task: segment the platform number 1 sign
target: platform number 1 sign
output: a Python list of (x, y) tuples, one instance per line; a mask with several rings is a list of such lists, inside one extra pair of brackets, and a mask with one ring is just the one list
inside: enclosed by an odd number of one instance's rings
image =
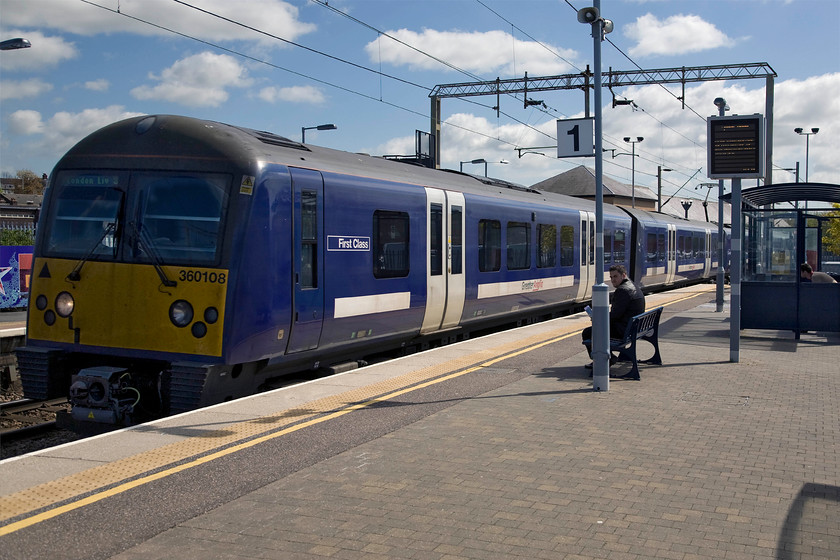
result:
[(579, 157), (585, 157), (594, 156), (594, 118), (582, 118), (580, 119), (557, 120), (558, 158)]

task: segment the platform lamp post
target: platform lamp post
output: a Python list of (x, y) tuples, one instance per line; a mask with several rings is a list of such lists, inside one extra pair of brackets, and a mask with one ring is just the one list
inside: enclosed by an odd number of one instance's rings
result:
[(594, 117), (595, 193), (595, 283), (592, 288), (592, 331), (593, 391), (609, 391), (609, 382), (610, 351), (609, 344), (609, 288), (604, 282), (604, 223), (603, 200), (603, 170), (602, 97), (601, 44), (607, 34), (614, 30), (613, 22), (602, 17), (600, 12), (601, 0), (594, 0), (594, 6), (580, 9), (577, 13), (578, 23), (590, 24), (593, 41), (594, 95), (595, 112)]
[(810, 135), (814, 135), (819, 132), (819, 128), (811, 128), (811, 132), (804, 132), (804, 128), (795, 128), (794, 130), (797, 134), (806, 136), (806, 154), (805, 177), (805, 182), (808, 183), (809, 161), (809, 140)]
[(337, 129), (337, 126), (333, 124), (324, 124), (310, 127), (301, 127), (301, 143), (305, 143), (305, 130), (333, 130)]
[[(724, 179), (718, 179), (718, 189), (719, 193), (718, 204), (718, 265), (716, 275), (716, 312), (722, 312), (724, 307), (724, 294), (725, 272), (724, 266), (725, 252), (724, 227), (724, 211), (722, 198), (724, 194)], [(714, 105), (719, 109), (719, 116), (725, 116), (725, 112), (730, 109), (725, 99), (720, 97), (714, 99)]]
[(628, 137), (624, 137), (624, 141), (632, 144), (632, 177), (631, 181), (632, 195), (632, 207), (635, 208), (635, 156), (636, 158), (635, 149), (635, 144), (642, 142), (645, 138), (638, 136), (635, 141)]
[(662, 200), (661, 202), (662, 194), (662, 173), (667, 172), (674, 171), (669, 168), (664, 168), (660, 165), (657, 170), (657, 183), (658, 187), (657, 194), (657, 211), (661, 213), (662, 211)]

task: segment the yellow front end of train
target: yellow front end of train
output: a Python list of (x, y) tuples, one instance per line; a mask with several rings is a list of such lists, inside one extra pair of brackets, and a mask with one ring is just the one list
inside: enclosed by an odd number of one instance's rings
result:
[(100, 349), (113, 349), (119, 354), (151, 356), (155, 353), (171, 353), (221, 358), (222, 352), (225, 304), (229, 275), (227, 270), (206, 268), (91, 261), (81, 263), (72, 260), (52, 258), (39, 258), (34, 262), (28, 321), (28, 339), (73, 345), (67, 350), (91, 352)]

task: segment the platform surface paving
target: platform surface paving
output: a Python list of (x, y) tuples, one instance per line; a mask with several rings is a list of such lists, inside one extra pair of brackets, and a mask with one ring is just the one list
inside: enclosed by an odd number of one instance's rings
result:
[(121, 555), (119, 559), (177, 558), (546, 558), (675, 559), (840, 558), (840, 364), (840, 349), (836, 335), (807, 334), (797, 341), (786, 333), (745, 331), (738, 363), (729, 362), (728, 318), (707, 304), (672, 319), (683, 323), (666, 333), (662, 346), (666, 366), (643, 368), (641, 382), (614, 380), (605, 395), (579, 391), (589, 383), (579, 375), (586, 355), (579, 355), (502, 388), (450, 408), (280, 480), (216, 510), (182, 524)]

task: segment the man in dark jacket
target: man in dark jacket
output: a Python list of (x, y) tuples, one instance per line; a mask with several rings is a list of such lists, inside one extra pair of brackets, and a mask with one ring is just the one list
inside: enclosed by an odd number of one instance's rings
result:
[[(610, 280), (615, 289), (610, 310), (610, 337), (616, 339), (623, 338), (627, 326), (633, 317), (645, 311), (645, 297), (643, 293), (627, 276), (625, 267), (621, 265), (612, 265), (609, 270)], [(587, 327), (582, 334), (582, 338), (591, 358), (591, 349), (592, 327)], [(614, 364), (617, 358), (611, 355), (610, 364)], [(589, 363), (586, 367), (591, 370), (593, 364)]]

